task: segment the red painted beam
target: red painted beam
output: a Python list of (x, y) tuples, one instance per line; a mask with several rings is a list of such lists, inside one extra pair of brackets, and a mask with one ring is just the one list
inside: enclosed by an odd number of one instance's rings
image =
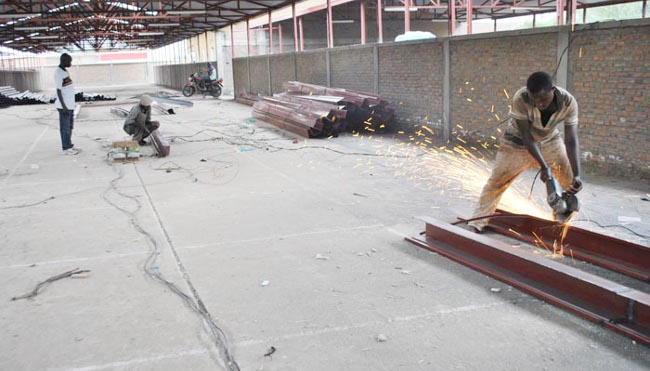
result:
[(361, 0), (360, 3), (360, 26), (361, 30), (360, 31), (361, 43), (362, 45), (366, 44), (366, 7), (365, 0)]
[(404, 33), (410, 32), (410, 18), (411, 0), (404, 0), (404, 5), (405, 3), (404, 10)]
[(383, 43), (383, 25), (382, 4), (382, 0), (377, 0), (377, 19), (378, 37), (378, 41), (379, 43)]
[(298, 32), (295, 3), (296, 2), (292, 3), (292, 14), (293, 26), (294, 46), (294, 51), (297, 52), (299, 51)]

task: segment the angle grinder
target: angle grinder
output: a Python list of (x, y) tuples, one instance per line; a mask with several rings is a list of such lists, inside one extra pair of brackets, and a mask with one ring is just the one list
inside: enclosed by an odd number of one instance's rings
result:
[(570, 217), (572, 213), (579, 210), (579, 202), (575, 194), (564, 191), (558, 181), (554, 177), (550, 177), (546, 182), (547, 196), (547, 201), (549, 205), (554, 211), (557, 219), (561, 221), (565, 221)]

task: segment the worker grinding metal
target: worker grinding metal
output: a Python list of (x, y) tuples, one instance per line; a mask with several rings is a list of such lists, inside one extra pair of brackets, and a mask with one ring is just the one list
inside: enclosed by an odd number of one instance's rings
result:
[[(495, 164), (490, 177), (483, 189), (472, 219), (493, 215), (503, 194), (519, 175), (529, 168), (540, 166), (541, 180), (547, 184), (548, 201), (557, 217), (565, 218), (578, 208), (576, 195), (581, 189), (578, 131), (578, 106), (574, 97), (564, 89), (554, 86), (552, 77), (547, 72), (535, 72), (528, 77), (526, 86), (518, 90), (513, 96), (508, 125), (500, 144)], [(473, 220), (469, 224), (475, 231), (480, 233), (488, 223), (488, 218)], [(564, 144), (557, 127), (564, 124)], [(559, 189), (559, 184), (566, 192)]]
[(158, 121), (151, 121), (151, 109), (152, 99), (149, 95), (143, 94), (140, 99), (140, 102), (132, 107), (125, 121), (123, 128), (125, 132), (133, 136), (132, 140), (137, 141), (140, 145), (144, 145), (147, 143), (143, 140), (150, 135), (152, 131), (158, 129), (160, 125)]

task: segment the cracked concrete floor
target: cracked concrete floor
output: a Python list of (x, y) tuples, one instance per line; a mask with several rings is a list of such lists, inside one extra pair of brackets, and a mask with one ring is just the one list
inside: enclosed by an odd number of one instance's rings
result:
[[(176, 107), (177, 115), (159, 116), (165, 136), (175, 137), (170, 158), (145, 157), (135, 164), (110, 166), (105, 159), (109, 142), (126, 139), (109, 106), (84, 106), (76, 122), (73, 142), (84, 151), (78, 156), (61, 155), (56, 112), (52, 106), (17, 106), (0, 111), (4, 144), (0, 149), (0, 328), (1, 370), (221, 370), (220, 357), (201, 319), (170, 290), (142, 272), (153, 245), (133, 227), (128, 217), (106, 201), (135, 212), (140, 226), (152, 235), (160, 249), (153, 269), (190, 295), (188, 281), (228, 337), (233, 355), (243, 370), (447, 370), (451, 369), (528, 370), (643, 370), (650, 364), (650, 351), (641, 345), (531, 297), (490, 278), (405, 242), (402, 237), (417, 234), (424, 226), (412, 217), (427, 214), (447, 221), (470, 213), (476, 194), (460, 199), (397, 174), (381, 157), (346, 155), (339, 153), (374, 153), (373, 141), (348, 135), (328, 140), (298, 140), (250, 117), (251, 108), (226, 100), (195, 98), (193, 108)], [(639, 200), (649, 189), (644, 183), (587, 176), (581, 200), (588, 217), (605, 225), (618, 223), (617, 215), (641, 219), (626, 225), (641, 234), (649, 234), (650, 203)], [(85, 278), (69, 278), (52, 283), (32, 300), (9, 301), (11, 297), (30, 291), (41, 280), (76, 267), (92, 271)], [(648, 245), (648, 241), (619, 228), (607, 228), (607, 233)], [(129, 97), (158, 87), (118, 90), (118, 97)], [(521, 187), (526, 190), (535, 174), (525, 174)], [(604, 231), (591, 222), (582, 221), (581, 227)], [(263, 356), (272, 345), (277, 351), (270, 357)], [(113, 190), (109, 183), (120, 176)], [(142, 153), (152, 154), (150, 145)]]

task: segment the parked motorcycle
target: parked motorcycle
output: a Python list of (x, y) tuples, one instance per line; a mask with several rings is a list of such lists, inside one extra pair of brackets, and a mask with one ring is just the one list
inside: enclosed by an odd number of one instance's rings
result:
[(189, 78), (189, 82), (183, 87), (182, 92), (185, 97), (189, 97), (193, 95), (197, 92), (201, 92), (204, 96), (208, 94), (216, 98), (220, 96), (222, 92), (223, 86), (223, 80), (222, 78), (216, 81), (213, 81), (207, 84), (203, 79), (198, 73), (193, 73)]

